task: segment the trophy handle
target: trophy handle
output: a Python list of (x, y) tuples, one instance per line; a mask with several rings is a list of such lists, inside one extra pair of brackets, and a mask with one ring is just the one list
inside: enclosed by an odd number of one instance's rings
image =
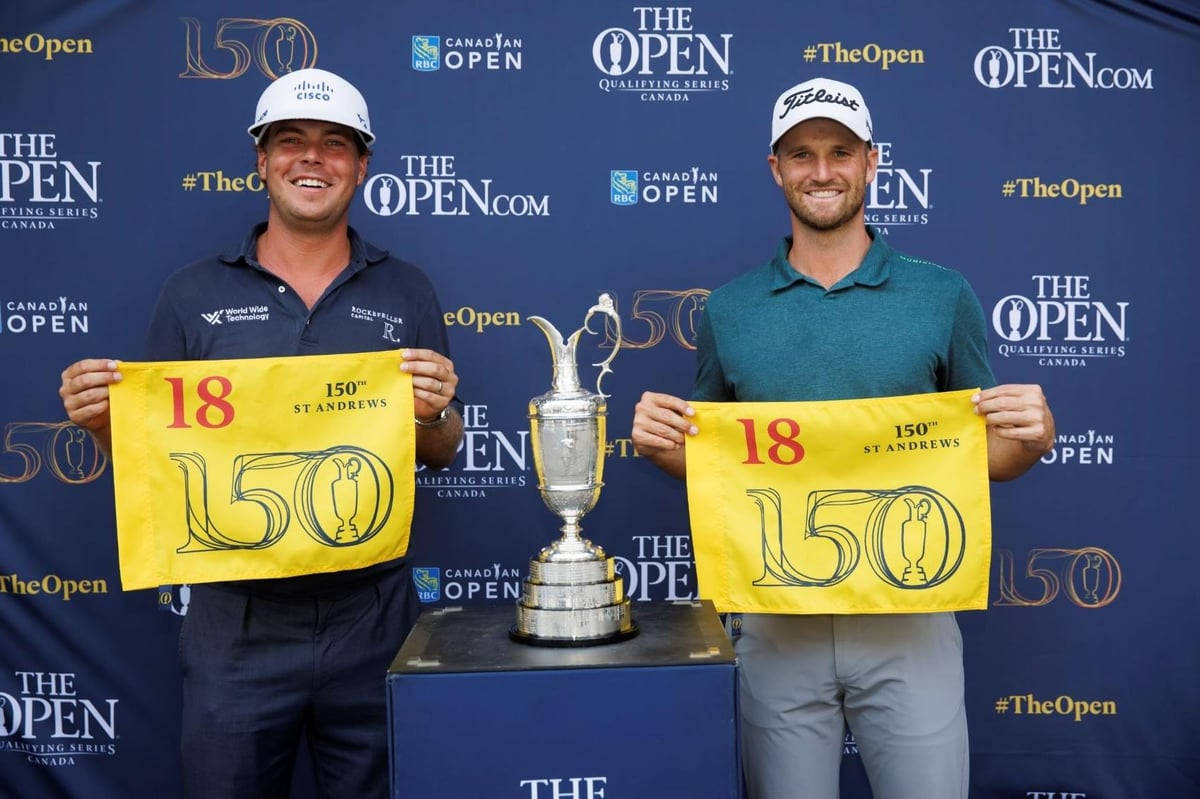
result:
[(596, 383), (597, 394), (606, 398), (611, 395), (604, 394), (601, 388), (601, 382), (604, 376), (613, 371), (609, 365), (619, 352), (622, 339), (620, 318), (615, 309), (613, 300), (608, 293), (602, 293), (598, 299), (598, 303), (590, 308), (584, 320), (584, 325), (580, 331), (576, 331), (576, 336), (584, 330), (591, 334), (597, 335), (599, 331), (591, 331), (589, 324), (591, 317), (598, 312), (607, 315), (613, 322), (616, 328), (616, 338), (612, 352), (609, 357), (600, 362), (591, 365), (601, 367)]

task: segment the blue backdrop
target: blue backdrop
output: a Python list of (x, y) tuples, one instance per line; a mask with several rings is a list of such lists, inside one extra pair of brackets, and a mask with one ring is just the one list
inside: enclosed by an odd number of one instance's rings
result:
[[(137, 358), (153, 299), (170, 271), (238, 240), (266, 211), (246, 131), (257, 97), (272, 76), (314, 64), (346, 76), (367, 96), (379, 140), (351, 219), (364, 236), (428, 271), (444, 307), (468, 425), (465, 447), (449, 471), (420, 474), (411, 556), (430, 604), (515, 600), (527, 560), (558, 527), (537, 496), (527, 438), (526, 401), (549, 388), (550, 353), (528, 314), (573, 330), (601, 290), (615, 295), (629, 340), (612, 366), (607, 484), (585, 532), (616, 555), (638, 602), (695, 595), (684, 490), (631, 452), (631, 407), (646, 388), (686, 395), (692, 382), (694, 325), (709, 290), (770, 257), (789, 221), (766, 164), (770, 104), (785, 87), (820, 74), (859, 85), (870, 104), (882, 155), (867, 214), (895, 247), (963, 271), (989, 314), (992, 364), (1000, 381), (1042, 383), (1058, 419), (1058, 445), (1021, 481), (993, 487), (995, 559), (989, 611), (963, 614), (974, 797), (1147, 797), (1200, 795), (1197, 585), (1191, 566), (1200, 555), (1187, 498), (1198, 477), (1194, 399), (1196, 269), (1189, 245), (1200, 81), (1200, 19), (1178, 2), (1091, 1), (759, 3), (648, 7), (607, 1), (386, 3), (226, 2), (47, 2), (0, 9), (0, 375), (0, 795), (118, 797), (178, 794), (178, 676), (175, 641), (187, 591), (121, 593), (117, 571), (109, 463), (64, 418), (55, 390), (64, 367), (81, 356)], [(851, 735), (846, 738), (844, 796), (869, 796)]]

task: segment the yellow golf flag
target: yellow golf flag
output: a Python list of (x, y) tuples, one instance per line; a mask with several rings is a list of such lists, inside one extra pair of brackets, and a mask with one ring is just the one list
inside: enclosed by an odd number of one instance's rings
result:
[(123, 380), (110, 388), (115, 499), (121, 580), (125, 590), (169, 584), (280, 577), (360, 568), (403, 555), (408, 547), (414, 492), (415, 439), (411, 377), (401, 371), (398, 351), (334, 355), (230, 360), (120, 363)]
[(687, 488), (699, 593), (723, 612), (812, 613), (929, 612), (986, 608), (991, 539), (986, 431), (969, 398), (978, 389), (934, 394), (842, 401), (782, 403), (692, 403), (699, 434), (686, 442)]

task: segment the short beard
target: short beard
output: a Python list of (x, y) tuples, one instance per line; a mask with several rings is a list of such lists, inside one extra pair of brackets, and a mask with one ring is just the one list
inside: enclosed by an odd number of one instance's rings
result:
[(804, 226), (817, 232), (826, 232), (838, 229), (859, 218), (864, 208), (865, 187), (859, 188), (855, 193), (855, 188), (851, 187), (851, 206), (842, 214), (832, 219), (817, 219), (805, 214), (801, 200), (786, 192), (785, 193), (788, 204), (794, 218)]

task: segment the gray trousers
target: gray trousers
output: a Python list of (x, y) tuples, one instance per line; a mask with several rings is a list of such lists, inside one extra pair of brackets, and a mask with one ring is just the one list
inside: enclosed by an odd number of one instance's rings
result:
[(952, 612), (943, 614), (812, 616), (743, 614), (735, 644), (740, 666), (743, 761), (750, 799), (837, 799), (839, 790), (839, 772), (845, 724), (852, 730), (876, 799), (966, 799), (968, 791), (968, 744), (964, 700), (961, 635)]

